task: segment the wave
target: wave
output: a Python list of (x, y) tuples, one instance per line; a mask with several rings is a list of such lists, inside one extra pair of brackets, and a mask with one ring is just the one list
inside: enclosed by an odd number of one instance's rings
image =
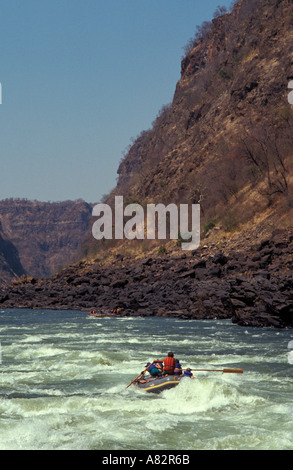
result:
[(228, 408), (236, 408), (244, 404), (247, 404), (247, 400), (251, 403), (260, 398), (252, 396), (248, 398), (242, 394), (237, 385), (232, 380), (228, 383), (214, 379), (202, 378), (193, 380), (187, 379), (182, 381), (179, 386), (167, 392), (163, 392), (160, 404), (161, 410), (173, 414), (183, 414), (189, 416), (200, 413), (205, 413), (212, 410), (220, 411)]

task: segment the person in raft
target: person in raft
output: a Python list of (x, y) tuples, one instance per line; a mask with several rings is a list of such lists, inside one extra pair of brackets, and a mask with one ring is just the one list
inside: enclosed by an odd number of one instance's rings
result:
[(160, 362), (161, 361), (155, 361), (152, 363), (149, 362), (146, 364), (147, 370), (152, 377), (162, 376), (162, 368)]
[(167, 357), (164, 358), (163, 363), (163, 375), (173, 375), (176, 364), (176, 360), (175, 360), (173, 352), (169, 352)]
[(180, 363), (179, 359), (175, 359), (175, 362), (174, 375), (179, 376), (183, 375), (182, 374), (182, 367)]
[(194, 379), (194, 375), (192, 373), (190, 368), (188, 368), (184, 371), (183, 376), (184, 377), (188, 377), (192, 379)]

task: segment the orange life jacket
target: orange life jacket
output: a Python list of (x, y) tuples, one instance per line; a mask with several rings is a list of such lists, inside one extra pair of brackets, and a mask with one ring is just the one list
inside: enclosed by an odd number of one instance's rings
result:
[(175, 358), (171, 357), (166, 357), (164, 360), (164, 371), (168, 373), (173, 373), (176, 364), (175, 362)]

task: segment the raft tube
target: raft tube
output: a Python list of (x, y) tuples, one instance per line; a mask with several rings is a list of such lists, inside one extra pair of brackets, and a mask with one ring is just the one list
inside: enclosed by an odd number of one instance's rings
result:
[(138, 380), (133, 384), (137, 388), (142, 389), (148, 392), (155, 393), (159, 393), (166, 390), (173, 388), (179, 384), (183, 376), (167, 375), (160, 377), (145, 377)]
[(99, 318), (103, 317), (110, 316), (109, 314), (91, 314), (93, 315), (88, 315), (87, 318)]

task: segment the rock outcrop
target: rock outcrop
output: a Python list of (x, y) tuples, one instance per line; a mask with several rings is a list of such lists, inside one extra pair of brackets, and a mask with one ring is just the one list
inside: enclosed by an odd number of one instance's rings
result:
[(272, 327), (293, 327), (293, 278), (292, 274), (293, 258), (293, 230), (278, 230), (268, 239), (264, 239), (256, 245), (252, 244), (244, 251), (230, 251), (228, 243), (220, 250), (213, 246), (204, 245), (193, 253), (185, 254), (179, 251), (175, 254), (154, 255), (134, 261), (119, 255), (106, 263), (98, 259), (83, 262), (65, 269), (48, 280), (42, 280), (31, 278), (15, 283), (0, 293), (0, 308), (16, 308), (74, 309), (78, 310), (103, 309), (109, 312), (119, 306), (121, 310), (121, 315), (160, 316), (174, 316), (186, 319), (230, 319), (241, 326)]

